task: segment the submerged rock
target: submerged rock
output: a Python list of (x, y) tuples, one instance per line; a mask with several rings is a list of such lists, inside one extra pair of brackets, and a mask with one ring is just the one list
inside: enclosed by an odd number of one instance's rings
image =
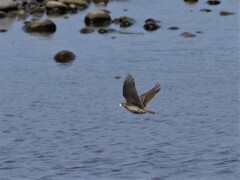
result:
[(194, 4), (198, 2), (198, 0), (185, 0), (183, 1), (189, 4)]
[(81, 29), (80, 28), (80, 33), (85, 34), (93, 33), (95, 30), (94, 28), (89, 27), (85, 27)]
[(155, 31), (161, 27), (158, 23), (159, 23), (161, 22), (152, 18), (149, 18), (145, 20), (145, 22), (144, 26), (143, 26), (146, 31)]
[(136, 22), (133, 18), (125, 16), (120, 16), (122, 17), (116, 18), (111, 22), (113, 23), (121, 25), (119, 26), (122, 27), (128, 27), (132, 26)]
[(104, 11), (100, 10), (98, 11), (94, 11), (90, 12), (86, 15), (84, 20), (87, 27), (88, 26), (95, 26), (97, 27), (102, 26), (106, 26), (110, 25), (111, 21), (111, 17), (110, 17), (109, 13), (108, 13)]
[(56, 27), (55, 23), (48, 19), (39, 19), (41, 20), (37, 19), (39, 20), (34, 20), (30, 22), (26, 22), (24, 26), (23, 25), (23, 30), (26, 32), (30, 33), (34, 32), (41, 33), (54, 33), (56, 31)]
[(219, 14), (222, 16), (234, 15), (236, 13), (225, 11), (221, 11)]
[(213, 10), (209, 9), (203, 8), (205, 9), (201, 9), (200, 11), (205, 12), (211, 12)]
[(209, 0), (206, 2), (210, 5), (219, 5), (221, 2), (218, 0)]
[(118, 32), (114, 29), (106, 28), (102, 28), (98, 30), (98, 33), (103, 34), (109, 33)]
[(168, 30), (179, 30), (179, 27), (175, 26), (171, 26), (173, 27), (169, 27)]
[(76, 57), (74, 53), (68, 50), (61, 50), (63, 51), (59, 51), (54, 57), (54, 60), (59, 63), (65, 63), (63, 64), (68, 63), (69, 63), (73, 61), (73, 59), (74, 61)]
[(1, 33), (9, 31), (6, 29), (0, 29), (0, 31)]
[(179, 35), (186, 38), (196, 37), (196, 35), (190, 32), (184, 32)]

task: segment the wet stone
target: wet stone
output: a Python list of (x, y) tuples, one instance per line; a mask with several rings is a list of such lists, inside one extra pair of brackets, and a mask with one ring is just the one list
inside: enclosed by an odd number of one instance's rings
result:
[(143, 26), (146, 31), (155, 31), (159, 29), (161, 26), (157, 23), (161, 23), (160, 22), (159, 20), (156, 20), (152, 18), (149, 18), (145, 20), (145, 22), (144, 26)]
[(7, 13), (6, 13), (2, 11), (0, 11), (0, 19), (3, 18), (7, 17)]
[(222, 16), (234, 15), (236, 13), (225, 11), (221, 11), (219, 14)]
[(109, 2), (109, 0), (92, 0), (94, 4), (100, 4), (107, 5)]
[(209, 9), (204, 8), (204, 9), (199, 10), (202, 12), (211, 12), (213, 10)]
[(198, 0), (184, 0), (184, 2), (190, 4), (194, 4), (198, 2)]
[(7, 32), (7, 29), (0, 29), (0, 33)]
[(110, 15), (108, 15), (110, 14), (104, 11), (100, 10), (98, 11), (94, 11), (90, 12), (86, 15), (84, 20), (87, 27), (88, 26), (97, 26), (95, 27), (102, 26), (106, 26), (110, 25), (111, 19)]
[(169, 27), (168, 30), (179, 30), (179, 27), (175, 26), (171, 26), (173, 27)]
[(64, 64), (72, 62), (74, 60), (75, 60), (76, 57), (74, 53), (68, 50), (61, 50), (63, 51), (59, 51), (54, 57), (54, 60), (59, 63), (63, 63)]
[(80, 33), (85, 34), (89, 34), (94, 32), (96, 30), (93, 28), (89, 27), (85, 27), (81, 29), (80, 28)]
[(106, 28), (102, 28), (98, 30), (98, 33), (103, 34), (116, 32), (116, 30), (114, 29)]
[(63, 3), (67, 5), (73, 4), (81, 10), (83, 10), (89, 7), (89, 3), (87, 1), (83, 0), (58, 0), (58, 1)]
[(206, 2), (210, 5), (219, 5), (221, 2), (218, 0), (209, 0)]
[(190, 32), (184, 32), (179, 35), (186, 38), (188, 38), (196, 37), (196, 35)]
[(0, 0), (0, 11), (8, 12), (9, 11), (13, 10), (17, 10), (17, 3), (15, 1), (11, 0)]
[(120, 16), (122, 17), (116, 18), (111, 22), (119, 25), (121, 25), (119, 26), (123, 28), (132, 26), (136, 22), (133, 18), (125, 16)]
[(54, 33), (56, 30), (56, 26), (54, 22), (48, 19), (36, 19), (38, 20), (34, 20), (30, 22), (25, 22), (25, 26), (24, 24), (23, 29), (25, 32), (32, 33), (30, 32), (45, 33)]

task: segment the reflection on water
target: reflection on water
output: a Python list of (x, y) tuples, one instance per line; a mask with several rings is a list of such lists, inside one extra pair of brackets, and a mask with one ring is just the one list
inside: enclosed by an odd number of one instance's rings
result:
[[(113, 24), (109, 27), (124, 32), (138, 32), (143, 34), (111, 33), (99, 34), (96, 30), (90, 34), (82, 34), (78, 31), (84, 27), (84, 17), (89, 11), (99, 8), (92, 3), (88, 9), (68, 18), (51, 18), (57, 26), (57, 31), (51, 36), (33, 36), (22, 31), (23, 21), (8, 20), (8, 32), (0, 34), (0, 81), (1, 85), (0, 106), (0, 179), (62, 179), (197, 179), (232, 180), (239, 179), (239, 86), (239, 53), (238, 37), (238, 0), (222, 1), (218, 6), (210, 6), (202, 1), (189, 5), (183, 1), (153, 0), (150, 4), (143, 0), (138, 1), (110, 1), (106, 8), (111, 11), (112, 18), (126, 15), (135, 19), (137, 24), (125, 29)], [(133, 74), (140, 94), (159, 81), (162, 88), (149, 107), (159, 112), (155, 115), (134, 115), (117, 106), (124, 100), (122, 93), (122, 85), (127, 73)], [(71, 50), (77, 57), (70, 65), (60, 65), (53, 60), (54, 55), (62, 49)], [(143, 27), (145, 20), (150, 17), (161, 21), (161, 28), (153, 32), (145, 31)], [(184, 32), (194, 33), (196, 36), (192, 38), (184, 38), (179, 35)], [(223, 16), (219, 14), (222, 10), (236, 13), (231, 16)], [(200, 10), (211, 9), (209, 14)], [(168, 27), (179, 27), (172, 31)], [(8, 19), (0, 19), (1, 24)]]

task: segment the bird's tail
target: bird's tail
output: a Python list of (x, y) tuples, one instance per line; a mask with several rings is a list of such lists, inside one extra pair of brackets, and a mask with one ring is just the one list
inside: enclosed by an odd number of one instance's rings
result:
[(149, 110), (145, 109), (147, 113), (154, 114), (156, 114), (156, 112)]

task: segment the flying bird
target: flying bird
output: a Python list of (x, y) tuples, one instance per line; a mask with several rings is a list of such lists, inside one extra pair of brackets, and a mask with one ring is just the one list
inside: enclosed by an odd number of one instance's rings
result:
[(155, 114), (155, 112), (150, 110), (146, 109), (147, 106), (153, 98), (160, 90), (161, 88), (159, 84), (157, 84), (151, 89), (145, 93), (139, 96), (136, 89), (134, 79), (132, 75), (128, 74), (123, 84), (123, 95), (126, 100), (127, 101), (122, 103), (118, 106), (122, 106), (125, 108), (129, 111), (136, 114), (143, 114), (148, 113)]

